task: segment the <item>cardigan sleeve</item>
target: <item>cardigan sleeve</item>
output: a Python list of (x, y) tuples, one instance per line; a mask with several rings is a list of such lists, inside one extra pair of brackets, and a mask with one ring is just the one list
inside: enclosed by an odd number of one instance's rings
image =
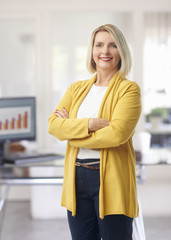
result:
[(69, 114), (71, 107), (73, 99), (74, 85), (73, 83), (67, 90), (64, 95), (63, 97), (57, 106), (55, 110), (50, 116), (48, 120), (48, 130), (49, 134), (50, 134), (62, 141), (64, 140), (77, 139), (84, 138), (90, 136), (90, 134), (88, 131), (88, 123), (89, 119), (87, 118), (82, 119), (72, 118), (65, 119), (57, 117), (55, 114), (56, 109), (63, 111), (62, 110), (64, 106), (68, 112)]
[(94, 132), (93, 131), (92, 135), (78, 140), (76, 139), (69, 142), (71, 146), (77, 147), (81, 147), (90, 149), (99, 148), (105, 148), (116, 147), (127, 142), (128, 140), (132, 135), (135, 129), (137, 123), (139, 119), (141, 112), (141, 97), (140, 90), (139, 86), (135, 83), (133, 83), (125, 92), (121, 95), (117, 104), (113, 112), (112, 119), (110, 125)]

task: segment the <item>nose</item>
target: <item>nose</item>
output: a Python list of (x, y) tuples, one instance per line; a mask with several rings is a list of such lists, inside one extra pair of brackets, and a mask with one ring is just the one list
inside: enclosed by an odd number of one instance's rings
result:
[(102, 53), (106, 55), (109, 54), (109, 50), (108, 46), (104, 46), (103, 49)]

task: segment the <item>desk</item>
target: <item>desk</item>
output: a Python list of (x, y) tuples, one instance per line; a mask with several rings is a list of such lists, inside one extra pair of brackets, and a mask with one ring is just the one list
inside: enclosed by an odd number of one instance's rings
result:
[[(63, 183), (63, 174), (64, 160), (64, 156), (60, 155), (58, 159), (54, 160), (30, 163), (18, 164), (16, 165), (12, 164), (8, 164), (0, 165), (0, 184), (7, 185), (53, 185), (59, 184), (59, 185)], [(137, 168), (141, 168), (145, 166), (154, 165), (164, 164), (171, 165), (171, 150), (163, 149), (152, 149), (149, 153), (142, 155), (142, 160), (139, 162), (137, 162)], [(31, 176), (31, 170), (37, 168), (39, 167), (44, 168), (52, 167), (57, 169), (54, 176), (49, 175), (43, 176), (44, 177), (37, 175), (35, 176)], [(139, 174), (138, 178), (140, 179), (141, 177)]]
[(137, 182), (139, 183), (143, 183), (146, 179), (146, 172), (145, 170), (147, 166), (153, 166), (164, 165), (171, 166), (171, 149), (167, 149), (161, 148), (163, 149), (157, 148), (156, 149), (152, 149), (148, 151), (148, 153), (143, 154), (140, 162), (137, 162), (136, 166), (136, 170)]
[(151, 124), (150, 123), (146, 123), (146, 131), (150, 133), (151, 135), (151, 147), (171, 147), (171, 124), (165, 124), (161, 123), (157, 128), (153, 128)]
[[(0, 167), (0, 185), (51, 185), (62, 184), (63, 182), (63, 171), (59, 171), (64, 167), (64, 158), (61, 158), (60, 160), (41, 162), (37, 163), (12, 165), (14, 164), (5, 164), (1, 166)], [(37, 168), (41, 168), (46, 168), (50, 167), (57, 168), (58, 172), (57, 175), (53, 176), (45, 176), (43, 177), (38, 175), (34, 177), (30, 175), (32, 169)]]

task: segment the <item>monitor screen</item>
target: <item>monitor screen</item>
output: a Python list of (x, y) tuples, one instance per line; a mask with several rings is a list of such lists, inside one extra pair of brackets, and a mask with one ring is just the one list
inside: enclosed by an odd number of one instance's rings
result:
[(35, 105), (36, 107), (35, 101), (35, 97), (18, 97), (16, 98), (0, 98), (0, 143), (4, 143), (8, 141), (30, 140), (35, 140), (36, 136), (36, 118)]

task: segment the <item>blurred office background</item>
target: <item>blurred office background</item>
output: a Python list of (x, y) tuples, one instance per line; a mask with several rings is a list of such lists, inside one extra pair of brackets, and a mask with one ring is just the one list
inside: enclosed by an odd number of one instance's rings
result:
[[(65, 0), (0, 0), (0, 97), (36, 96), (37, 102), (37, 144), (39, 149), (50, 149), (64, 153), (65, 143), (61, 143), (47, 134), (47, 120), (51, 112), (52, 112), (68, 86), (75, 81), (87, 79), (91, 77), (86, 68), (86, 57), (88, 42), (92, 31), (100, 25), (110, 23), (118, 26), (122, 31), (127, 39), (133, 55), (133, 68), (129, 78), (139, 84), (142, 90), (143, 110), (141, 118), (136, 130), (138, 132), (148, 132), (151, 136), (151, 146), (154, 150), (157, 157), (163, 158), (165, 148), (171, 148), (171, 89), (170, 85), (171, 79), (171, 0), (108, 0), (104, 1), (98, 0), (89, 1)], [(152, 166), (145, 169), (146, 179), (144, 183), (139, 185), (139, 190), (143, 211), (144, 217), (166, 217), (171, 223), (171, 207), (170, 203), (171, 195), (171, 167), (167, 165)], [(31, 187), (12, 187), (9, 196), (9, 201), (29, 201), (31, 198)], [(167, 151), (169, 159), (171, 158)]]

